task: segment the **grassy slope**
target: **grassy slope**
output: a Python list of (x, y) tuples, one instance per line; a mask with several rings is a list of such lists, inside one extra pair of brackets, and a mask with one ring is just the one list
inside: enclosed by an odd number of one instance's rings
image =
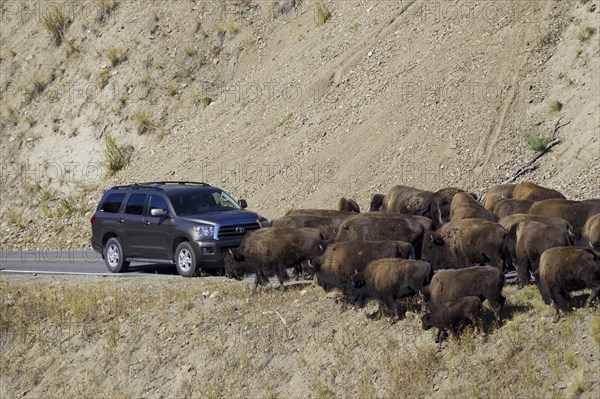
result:
[(249, 284), (226, 281), (161, 278), (99, 281), (92, 280), (28, 279), (4, 276), (1, 281), (0, 319), (2, 323), (0, 370), (0, 395), (4, 397), (49, 395), (53, 397), (284, 397), (443, 397), (581, 397), (594, 398), (600, 396), (600, 314), (598, 310), (576, 309), (557, 324), (551, 322), (552, 309), (542, 303), (534, 286), (518, 292), (512, 286), (505, 289), (508, 300), (505, 325), (498, 328), (487, 322), (488, 336), (484, 341), (467, 329), (459, 340), (449, 339), (439, 353), (433, 341), (433, 332), (422, 332), (417, 314), (409, 313), (406, 319), (390, 326), (386, 319), (368, 320), (364, 312), (343, 305), (317, 287), (310, 286), (305, 289), (269, 290), (252, 295)]

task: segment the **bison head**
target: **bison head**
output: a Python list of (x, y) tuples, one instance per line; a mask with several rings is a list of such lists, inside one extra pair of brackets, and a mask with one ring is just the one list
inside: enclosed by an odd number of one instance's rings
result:
[(431, 313), (425, 313), (421, 318), (422, 323), (422, 327), (424, 330), (428, 330), (434, 326), (431, 320)]
[(364, 287), (366, 284), (364, 277), (364, 274), (359, 272), (355, 272), (351, 277), (351, 281), (352, 287), (356, 289)]
[(228, 254), (225, 255), (224, 260), (225, 276), (229, 278), (234, 278), (232, 279), (240, 280), (243, 278), (243, 274), (239, 272), (238, 263), (244, 260), (243, 254), (241, 256), (239, 249), (230, 249)]
[(438, 253), (441, 252), (445, 244), (443, 237), (439, 233), (435, 232), (428, 231), (424, 233), (422, 247), (422, 260), (426, 261), (431, 263), (438, 258)]

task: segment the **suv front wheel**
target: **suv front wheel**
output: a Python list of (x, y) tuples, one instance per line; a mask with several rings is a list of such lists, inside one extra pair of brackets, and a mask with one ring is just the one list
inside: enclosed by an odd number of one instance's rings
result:
[(125, 272), (128, 270), (130, 263), (125, 261), (125, 256), (122, 249), (122, 246), (118, 238), (114, 237), (109, 239), (106, 243), (104, 247), (104, 257), (105, 263), (107, 267), (112, 273), (116, 273)]
[(175, 264), (177, 268), (179, 274), (184, 277), (194, 277), (198, 276), (199, 270), (195, 254), (191, 245), (187, 242), (183, 242), (178, 245), (175, 255)]

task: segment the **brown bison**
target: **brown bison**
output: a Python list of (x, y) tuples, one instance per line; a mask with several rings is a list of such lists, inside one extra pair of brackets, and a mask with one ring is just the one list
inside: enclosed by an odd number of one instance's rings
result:
[(527, 200), (507, 199), (503, 199), (497, 203), (493, 210), (494, 213), (500, 218), (510, 215), (515, 214), (527, 214), (535, 201)]
[(360, 208), (358, 204), (355, 200), (343, 197), (338, 200), (337, 206), (337, 210), (347, 212), (360, 213)]
[(493, 211), (497, 203), (503, 199), (512, 198), (514, 189), (517, 184), (506, 184), (502, 185), (499, 185), (489, 188), (483, 199), (482, 203), (485, 209)]
[(316, 277), (317, 283), (327, 291), (333, 288), (338, 288), (345, 292), (348, 290), (352, 275), (363, 270), (372, 261), (383, 258), (403, 258), (405, 259), (414, 258), (414, 251), (410, 243), (399, 241), (347, 241), (345, 242), (337, 242), (329, 245), (323, 254), (309, 262), (309, 266)]
[(548, 249), (542, 255), (540, 261), (538, 286), (543, 299), (546, 304), (554, 303), (556, 311), (554, 322), (558, 321), (560, 317), (560, 311), (568, 311), (568, 292), (589, 288), (593, 290), (585, 302), (588, 307), (600, 291), (600, 255), (592, 249), (582, 247), (568, 246)]
[(349, 291), (352, 302), (357, 302), (361, 307), (368, 298), (378, 299), (385, 307), (390, 318), (403, 318), (406, 309), (399, 309), (396, 301), (401, 298), (416, 295), (431, 279), (433, 273), (429, 263), (418, 260), (392, 259), (387, 258), (373, 261), (366, 266), (364, 271), (355, 273), (351, 278), (352, 285)]
[[(307, 227), (319, 229), (326, 241), (333, 241), (341, 223), (347, 219), (350, 215), (343, 214), (328, 216), (323, 216), (315, 214), (309, 214), (293, 213), (272, 221), (272, 227), (283, 228), (298, 228)], [(355, 215), (355, 213), (351, 213), (351, 215)]]
[(512, 243), (507, 231), (497, 223), (479, 219), (464, 219), (447, 223), (436, 232), (428, 231), (424, 234), (421, 256), (422, 260), (430, 262), (434, 269), (450, 268), (457, 269), (477, 265), (488, 264), (496, 266), (501, 270), (507, 268), (512, 265), (511, 248)]
[(475, 218), (482, 219), (494, 222), (498, 222), (498, 216), (493, 212), (487, 210), (475, 200), (471, 194), (462, 192), (454, 196), (450, 205), (450, 220), (452, 221)]
[(370, 209), (372, 212), (377, 211), (383, 211), (421, 216), (427, 217), (431, 219), (435, 228), (439, 227), (448, 220), (449, 214), (444, 214), (444, 210), (448, 210), (449, 204), (445, 196), (440, 194), (407, 186), (398, 185), (391, 188), (386, 195), (379, 194), (375, 194), (372, 198)]
[(249, 274), (256, 273), (254, 290), (260, 285), (266, 284), (271, 276), (276, 275), (281, 286), (288, 279), (287, 268), (294, 267), (305, 261), (320, 256), (323, 252), (324, 241), (321, 233), (318, 229), (306, 228), (291, 229), (270, 227), (253, 231), (247, 234), (238, 248), (230, 250), (229, 254), (225, 257), (225, 272), (227, 277), (240, 279)]
[(422, 322), (422, 329), (427, 330), (433, 327), (438, 328), (438, 332), (436, 338), (438, 345), (438, 349), (441, 349), (442, 337), (445, 330), (450, 329), (456, 337), (458, 334), (458, 328), (465, 323), (470, 321), (474, 327), (480, 334), (484, 335), (483, 323), (480, 315), (482, 310), (481, 305), (481, 300), (475, 296), (466, 296), (444, 304), (438, 305), (429, 313), (424, 314), (421, 318)]
[(563, 199), (549, 199), (534, 203), (530, 209), (529, 214), (553, 217), (558, 217), (567, 220), (573, 228), (575, 234), (579, 236), (587, 220), (594, 215), (600, 213), (600, 202), (592, 200), (582, 201), (575, 201)]
[(348, 219), (341, 224), (335, 238), (337, 242), (353, 240), (375, 241), (386, 240), (397, 240), (409, 242), (413, 245), (417, 253), (417, 258), (419, 258), (421, 245), (424, 232), (432, 229), (432, 221), (428, 218), (420, 216), (406, 215), (366, 213)]
[(516, 184), (513, 191), (512, 198), (519, 200), (523, 200), (540, 201), (550, 199), (566, 199), (561, 193), (556, 190), (543, 187), (531, 182), (524, 182)]
[(593, 249), (600, 250), (600, 213), (588, 218), (582, 230), (581, 237), (580, 245), (584, 246), (588, 246)]
[(434, 274), (429, 285), (423, 288), (421, 291), (424, 301), (428, 308), (433, 311), (441, 305), (451, 302), (463, 297), (472, 296), (477, 296), (482, 300), (487, 299), (494, 313), (496, 320), (501, 321), (500, 313), (506, 299), (502, 296), (502, 290), (504, 286), (505, 278), (504, 274), (497, 268), (492, 266), (478, 266), (457, 270), (442, 270)]
[(529, 282), (530, 272), (537, 281), (539, 261), (541, 254), (548, 249), (554, 247), (573, 245), (573, 240), (569, 233), (568, 229), (558, 227), (538, 221), (531, 220), (521, 222), (516, 230), (516, 245), (515, 250), (517, 275), (519, 279), (520, 288)]
[(501, 219), (497, 222), (510, 233), (515, 237), (516, 229), (521, 222), (526, 221), (536, 221), (551, 225), (557, 228), (567, 230), (572, 238), (574, 238), (574, 235), (572, 227), (567, 221), (561, 218), (540, 216), (539, 215), (523, 214), (514, 214), (499, 218)]

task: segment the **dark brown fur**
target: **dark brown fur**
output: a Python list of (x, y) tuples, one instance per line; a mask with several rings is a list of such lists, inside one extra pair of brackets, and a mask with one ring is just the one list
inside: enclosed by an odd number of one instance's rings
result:
[(506, 184), (494, 186), (488, 189), (483, 199), (482, 203), (485, 209), (492, 211), (498, 202), (504, 199), (511, 198), (513, 197), (513, 192), (516, 184)]
[(501, 219), (497, 222), (508, 231), (514, 235), (516, 234), (516, 229), (521, 222), (526, 221), (536, 221), (551, 225), (555, 227), (560, 229), (564, 229), (570, 232), (572, 238), (574, 238), (573, 234), (572, 227), (567, 221), (561, 218), (541, 216), (537, 215), (525, 214), (514, 214), (499, 218)]
[(370, 209), (372, 211), (382, 211), (429, 217), (433, 222), (435, 228), (439, 227), (443, 223), (448, 220), (448, 215), (443, 214), (444, 206), (449, 204), (443, 195), (436, 193), (407, 186), (398, 185), (391, 188), (386, 195), (377, 194), (373, 196)]
[(580, 245), (584, 246), (588, 246), (593, 249), (600, 250), (600, 213), (590, 217), (586, 222), (582, 230), (581, 236)]
[(430, 284), (421, 290), (423, 298), (429, 309), (433, 310), (446, 303), (454, 301), (459, 298), (470, 296), (476, 296), (483, 300), (487, 298), (497, 320), (501, 321), (500, 313), (505, 301), (502, 292), (505, 280), (504, 275), (498, 268), (491, 266), (478, 266), (457, 270), (442, 270), (434, 274)]
[(457, 193), (453, 198), (450, 207), (450, 220), (453, 221), (473, 218), (477, 218), (494, 222), (498, 222), (498, 216), (493, 212), (487, 210), (481, 205), (468, 193), (463, 192), (461, 193)]
[(537, 221), (529, 220), (520, 223), (516, 231), (516, 249), (515, 247), (517, 273), (521, 286), (528, 284), (530, 273), (537, 279), (540, 255), (546, 250), (553, 247), (566, 246), (574, 244), (567, 229), (558, 227)]
[(432, 228), (432, 221), (426, 217), (409, 215), (405, 215), (381, 213), (365, 213), (348, 219), (339, 226), (339, 230), (335, 238), (336, 242), (352, 240), (369, 240), (373, 241), (384, 240), (397, 240), (409, 242), (415, 247), (417, 258), (420, 258), (420, 248), (424, 232)]
[(512, 198), (519, 200), (523, 200), (540, 201), (550, 199), (565, 199), (564, 195), (556, 190), (544, 187), (531, 182), (525, 182), (516, 184), (513, 193)]
[(326, 290), (333, 288), (337, 288), (341, 289), (345, 292), (349, 287), (351, 276), (358, 272), (362, 272), (369, 263), (375, 260), (383, 258), (402, 258), (406, 259), (414, 257), (414, 251), (411, 244), (401, 241), (348, 241), (334, 243), (328, 246), (324, 253), (319, 257), (311, 261), (311, 266), (316, 276), (317, 283)]
[(360, 213), (360, 208), (358, 204), (355, 200), (343, 197), (338, 200), (337, 206), (337, 210), (340, 211), (349, 212)]
[(422, 254), (422, 259), (431, 263), (434, 270), (445, 268), (451, 268), (455, 269), (484, 264), (494, 265), (501, 270), (512, 265), (511, 250), (511, 241), (506, 230), (496, 223), (480, 219), (465, 219), (447, 223), (435, 232), (425, 232), (423, 241)]
[(303, 214), (299, 213), (289, 214), (279, 219), (276, 219), (271, 222), (272, 227), (285, 228), (298, 228), (307, 227), (319, 229), (326, 241), (333, 241), (341, 223), (347, 219), (350, 215), (355, 215), (355, 213), (331, 215), (332, 216), (321, 215), (317, 215), (315, 211), (315, 214)]
[(493, 212), (500, 218), (510, 215), (519, 213), (524, 214), (528, 213), (534, 201), (526, 200), (508, 199), (504, 199), (499, 201), (494, 208)]
[(483, 323), (480, 315), (482, 303), (480, 299), (474, 295), (456, 299), (456, 300), (439, 305), (429, 313), (424, 314), (421, 318), (422, 322), (422, 329), (427, 330), (433, 327), (438, 328), (438, 333), (435, 340), (438, 344), (438, 348), (441, 348), (442, 336), (445, 330), (450, 329), (456, 337), (459, 326), (470, 321), (474, 327), (480, 334), (484, 335)]
[(588, 307), (600, 291), (600, 255), (591, 249), (583, 247), (568, 246), (548, 249), (541, 255), (539, 273), (539, 290), (546, 304), (554, 303), (556, 311), (554, 322), (558, 321), (560, 317), (560, 310), (568, 311), (568, 292), (588, 288), (593, 289), (586, 301)]
[(239, 248), (234, 249), (225, 259), (225, 272), (228, 277), (240, 279), (247, 274), (256, 273), (255, 288), (268, 282), (268, 277), (276, 275), (281, 286), (289, 278), (286, 268), (297, 266), (302, 262), (322, 255), (324, 242), (320, 230), (309, 228), (292, 229), (271, 227), (252, 231), (245, 236)]
[(433, 273), (429, 263), (417, 260), (393, 259), (386, 258), (373, 261), (366, 266), (363, 272), (358, 272), (352, 275), (351, 295), (353, 302), (357, 301), (360, 307), (369, 298), (377, 299), (384, 305), (390, 318), (403, 317), (406, 309), (399, 309), (396, 301), (401, 298), (416, 295), (422, 287), (429, 283)]
[(579, 237), (584, 226), (588, 218), (596, 214), (600, 213), (600, 203), (593, 200), (585, 201), (574, 201), (562, 199), (550, 199), (534, 203), (529, 212), (531, 214), (552, 217), (558, 217), (567, 220), (573, 228), (575, 234)]

